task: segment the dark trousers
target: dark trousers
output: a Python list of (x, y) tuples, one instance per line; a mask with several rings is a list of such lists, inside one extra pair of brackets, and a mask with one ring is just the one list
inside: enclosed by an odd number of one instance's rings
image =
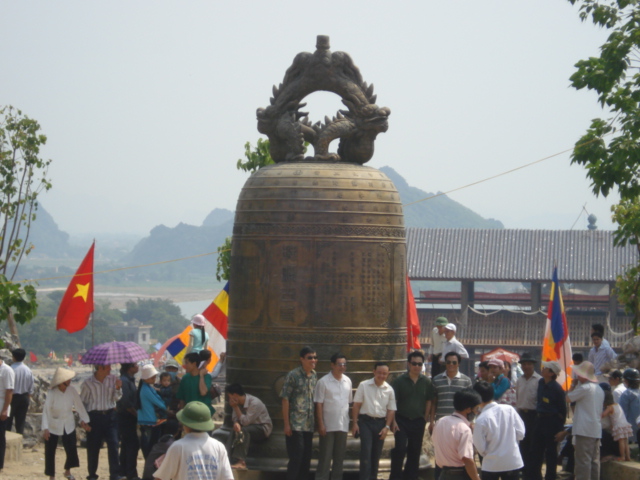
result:
[[(251, 442), (257, 443), (266, 440), (267, 438), (264, 428), (262, 424), (252, 424), (245, 426), (241, 426), (241, 434), (232, 429), (227, 439), (226, 446), (230, 461), (234, 463), (240, 460), (245, 461), (246, 459)], [(241, 440), (239, 437), (242, 435)]]
[(4, 466), (4, 462), (6, 447), (6, 431), (8, 423), (8, 419), (0, 420), (0, 471)]
[(119, 478), (118, 439), (118, 429), (115, 409), (102, 413), (99, 411), (88, 411), (90, 420), (91, 431), (87, 433), (86, 448), (87, 446), (87, 459), (88, 479), (98, 479), (97, 471), (100, 451), (103, 441), (107, 443), (108, 452), (109, 470), (111, 480)]
[(518, 412), (523, 421), (525, 428), (525, 435), (519, 444), (519, 448), (524, 465), (522, 471), (525, 479), (531, 478), (532, 473), (535, 463), (532, 457), (532, 445), (533, 433), (537, 420), (537, 412), (533, 410), (522, 411), (524, 410), (518, 410)]
[(285, 436), (286, 448), (289, 459), (286, 477), (287, 480), (308, 480), (310, 472), (310, 467), (312, 451), (312, 446), (313, 432), (293, 431), (291, 436)]
[(553, 437), (564, 428), (564, 422), (556, 415), (553, 416), (538, 416), (533, 434), (531, 455), (533, 460), (533, 466), (529, 477), (525, 477), (525, 480), (542, 480), (541, 469), (544, 458), (546, 466), (545, 480), (556, 480), (557, 458), (557, 443)]
[(380, 433), (385, 426), (385, 418), (374, 418), (367, 415), (359, 415), (358, 420), (358, 424), (361, 440), (359, 475), (360, 480), (377, 480), (379, 462), (384, 442), (380, 438)]
[(514, 470), (512, 471), (497, 472), (493, 472), (481, 471), (481, 480), (519, 480), (519, 470)]
[[(418, 478), (419, 470), (419, 464), (426, 422), (422, 416), (412, 420), (396, 414), (396, 420), (399, 430), (394, 434), (395, 440), (395, 446), (391, 451), (391, 463), (390, 480), (414, 480)], [(403, 473), (403, 464), (406, 456), (406, 462)]]
[(66, 456), (66, 460), (64, 466), (64, 470), (68, 470), (79, 467), (79, 460), (76, 442), (77, 443), (75, 429), (70, 433), (65, 433), (61, 436), (55, 435), (50, 433), (49, 440), (45, 440), (45, 469), (44, 474), (48, 476), (55, 476), (55, 460), (56, 448), (61, 437)]
[(470, 476), (467, 473), (464, 467), (454, 468), (442, 467), (441, 472), (437, 478), (439, 480), (470, 480)]
[(431, 376), (432, 378), (439, 374), (443, 372), (444, 370), (443, 366), (440, 363), (441, 354), (436, 354), (438, 355), (432, 355), (431, 372)]
[(119, 465), (119, 474), (128, 478), (134, 478), (138, 477), (137, 468), (137, 457), (140, 446), (137, 431), (137, 418), (126, 411), (117, 413), (118, 436), (120, 440)]
[(11, 414), (8, 419), (7, 431), (10, 431), (15, 422), (15, 432), (19, 434), (24, 434), (24, 427), (30, 402), (29, 393), (25, 393), (23, 394), (14, 394), (12, 398), (11, 407)]
[(153, 446), (155, 445), (161, 436), (161, 426), (140, 425), (140, 448), (142, 451), (143, 457), (146, 459)]

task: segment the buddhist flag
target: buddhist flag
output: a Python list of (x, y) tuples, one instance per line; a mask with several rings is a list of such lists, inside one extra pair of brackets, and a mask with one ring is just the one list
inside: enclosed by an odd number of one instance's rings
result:
[(558, 383), (567, 391), (571, 385), (572, 359), (572, 353), (567, 322), (557, 275), (557, 267), (554, 267), (552, 284), (551, 285), (550, 297), (542, 354), (542, 361), (557, 361), (563, 369), (557, 379)]
[(205, 324), (205, 330), (209, 336), (209, 347), (213, 350), (212, 361), (213, 366), (217, 363), (221, 353), (226, 351), (226, 342), (228, 335), (228, 317), (229, 295), (229, 282), (227, 282), (222, 291), (218, 294), (210, 305), (205, 310), (202, 314), (207, 321)]
[(65, 329), (68, 333), (73, 333), (86, 327), (90, 316), (94, 309), (93, 292), (94, 292), (93, 279), (93, 265), (95, 241), (88, 252), (73, 278), (72, 279), (62, 300), (57, 315), (57, 330)]
[[(221, 353), (226, 351), (226, 344), (228, 325), (227, 319), (228, 307), (228, 296), (229, 284), (228, 281), (224, 288), (202, 314), (207, 321), (205, 323), (205, 330), (209, 337), (208, 348), (212, 353), (212, 357), (211, 361), (207, 367), (208, 371), (212, 371), (219, 359)], [(189, 337), (193, 327), (190, 325), (178, 335), (169, 339), (158, 352), (159, 358), (163, 354), (165, 350), (170, 353), (177, 362), (181, 363), (187, 351), (189, 343)]]
[(166, 345), (166, 351), (168, 351), (179, 364), (182, 364), (183, 359), (189, 344), (189, 336), (192, 329), (191, 324), (188, 327), (184, 329), (182, 333), (170, 339), (169, 340)]
[(419, 341), (420, 325), (416, 306), (414, 296), (413, 296), (409, 278), (407, 275), (406, 282), (407, 310), (407, 351), (411, 351), (413, 349), (420, 349), (421, 346)]

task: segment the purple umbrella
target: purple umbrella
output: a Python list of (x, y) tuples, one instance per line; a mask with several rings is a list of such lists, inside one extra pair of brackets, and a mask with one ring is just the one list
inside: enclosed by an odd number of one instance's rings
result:
[(82, 356), (81, 363), (95, 365), (109, 365), (119, 363), (135, 363), (139, 361), (147, 359), (149, 357), (146, 351), (136, 343), (128, 341), (128, 342), (113, 341), (95, 346), (91, 348)]

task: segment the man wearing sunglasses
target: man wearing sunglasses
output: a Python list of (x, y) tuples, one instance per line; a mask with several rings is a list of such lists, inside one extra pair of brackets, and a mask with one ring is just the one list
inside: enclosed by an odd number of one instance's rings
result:
[[(414, 480), (418, 478), (420, 457), (425, 428), (430, 415), (431, 404), (435, 396), (435, 390), (430, 380), (421, 372), (425, 359), (422, 351), (416, 350), (408, 354), (407, 372), (396, 378), (392, 385), (395, 394), (397, 407), (393, 428), (395, 440), (395, 446), (391, 452), (391, 465), (390, 480)], [(403, 473), (403, 465), (406, 455), (406, 462)]]
[(436, 421), (446, 416), (454, 413), (453, 398), (456, 392), (468, 388), (472, 388), (472, 383), (469, 377), (459, 372), (459, 368), (461, 357), (458, 353), (450, 352), (445, 355), (445, 372), (438, 375), (432, 380), (436, 391), (436, 396), (431, 408), (431, 416), (429, 428), (431, 431)]
[(314, 427), (314, 392), (317, 382), (317, 376), (315, 369), (317, 362), (316, 350), (306, 345), (300, 352), (300, 365), (286, 375), (280, 395), (282, 402), (282, 407), (286, 447), (289, 458), (286, 479), (290, 480), (305, 479), (309, 477)]

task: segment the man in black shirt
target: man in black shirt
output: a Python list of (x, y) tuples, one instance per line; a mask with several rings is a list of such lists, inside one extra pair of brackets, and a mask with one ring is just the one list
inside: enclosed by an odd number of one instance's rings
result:
[(540, 381), (538, 385), (537, 404), (537, 421), (533, 432), (531, 457), (533, 463), (529, 479), (525, 476), (525, 480), (542, 480), (541, 469), (543, 457), (546, 463), (545, 480), (555, 480), (557, 465), (557, 444), (554, 437), (559, 432), (563, 430), (567, 412), (567, 408), (564, 390), (556, 380), (561, 371), (560, 365), (557, 361), (543, 362)]

